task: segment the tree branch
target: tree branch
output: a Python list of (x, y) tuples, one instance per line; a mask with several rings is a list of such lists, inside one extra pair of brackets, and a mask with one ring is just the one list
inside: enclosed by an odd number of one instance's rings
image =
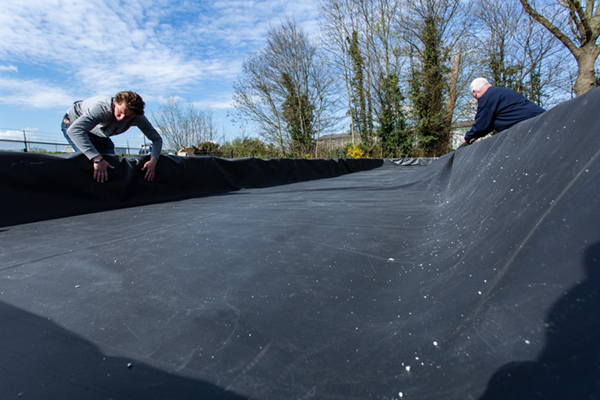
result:
[[(526, 12), (530, 15), (547, 29), (559, 40), (563, 43), (576, 58), (580, 50), (572, 40), (557, 27), (553, 24), (536, 10), (532, 7), (528, 0), (520, 0)], [(565, 1), (563, 0), (559, 0), (560, 3), (564, 5)]]
[(593, 35), (593, 30), (590, 24), (591, 10), (593, 9), (588, 9), (590, 12), (589, 16), (586, 9), (584, 11), (579, 0), (568, 0), (571, 9), (576, 13), (579, 18), (577, 20), (573, 15), (572, 19), (578, 22), (578, 29), (580, 32), (582, 39), (585, 38), (585, 43), (582, 40), (582, 44), (584, 44), (590, 41)]

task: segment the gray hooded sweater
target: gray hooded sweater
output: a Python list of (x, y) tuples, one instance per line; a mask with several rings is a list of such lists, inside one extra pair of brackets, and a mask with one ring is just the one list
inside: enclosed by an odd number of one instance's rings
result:
[(137, 126), (148, 139), (152, 141), (152, 150), (151, 155), (159, 158), (162, 147), (162, 139), (156, 130), (144, 115), (134, 117), (130, 120), (125, 122), (120, 122), (115, 119), (113, 111), (114, 97), (97, 96), (88, 99), (76, 102), (66, 111), (71, 123), (69, 127), (67, 133), (76, 146), (90, 159), (94, 158), (100, 154), (91, 143), (87, 135), (89, 133), (101, 137), (108, 138), (122, 133), (126, 131), (132, 126)]

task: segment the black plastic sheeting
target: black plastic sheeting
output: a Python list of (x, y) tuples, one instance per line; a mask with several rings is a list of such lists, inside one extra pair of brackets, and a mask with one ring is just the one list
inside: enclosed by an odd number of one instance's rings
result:
[(404, 158), (386, 159), (383, 161), (387, 164), (402, 166), (426, 166), (437, 160), (439, 158)]
[(194, 157), (162, 156), (157, 166), (157, 178), (151, 182), (144, 180), (142, 167), (149, 157), (121, 157), (107, 155), (103, 157), (115, 168), (108, 170), (110, 180), (101, 185), (91, 178), (92, 172), (90, 161), (79, 152), (70, 156), (0, 152), (0, 182), (2, 190), (0, 201), (0, 227), (49, 219), (181, 199), (226, 193), (246, 188), (259, 188), (338, 176), (353, 172), (372, 169), (383, 165), (383, 160), (369, 159), (314, 160), (300, 159), (278, 159), (266, 160), (251, 158), (230, 160), (211, 157)]
[[(378, 168), (331, 178), (265, 187), (5, 227), (0, 231), (0, 391), (3, 398), (170, 399), (600, 399), (600, 149), (599, 88), (495, 136), (447, 155), (427, 166), (398, 166), (387, 163)], [(77, 182), (90, 176), (82, 170)]]

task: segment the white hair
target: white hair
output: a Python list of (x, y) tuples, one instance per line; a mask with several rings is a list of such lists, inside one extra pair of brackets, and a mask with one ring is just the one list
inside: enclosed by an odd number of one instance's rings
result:
[(475, 79), (474, 79), (470, 85), (471, 91), (479, 91), (484, 87), (488, 85), (491, 85), (487, 79), (480, 77)]

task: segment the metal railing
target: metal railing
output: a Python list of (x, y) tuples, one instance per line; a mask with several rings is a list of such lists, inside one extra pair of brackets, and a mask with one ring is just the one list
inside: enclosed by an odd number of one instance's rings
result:
[[(67, 143), (48, 142), (24, 140), (0, 139), (0, 150), (7, 151), (34, 152), (59, 153), (72, 153), (73, 151), (72, 147)], [(115, 152), (119, 155), (138, 155), (140, 149), (133, 149), (129, 147), (125, 147), (115, 146)]]

